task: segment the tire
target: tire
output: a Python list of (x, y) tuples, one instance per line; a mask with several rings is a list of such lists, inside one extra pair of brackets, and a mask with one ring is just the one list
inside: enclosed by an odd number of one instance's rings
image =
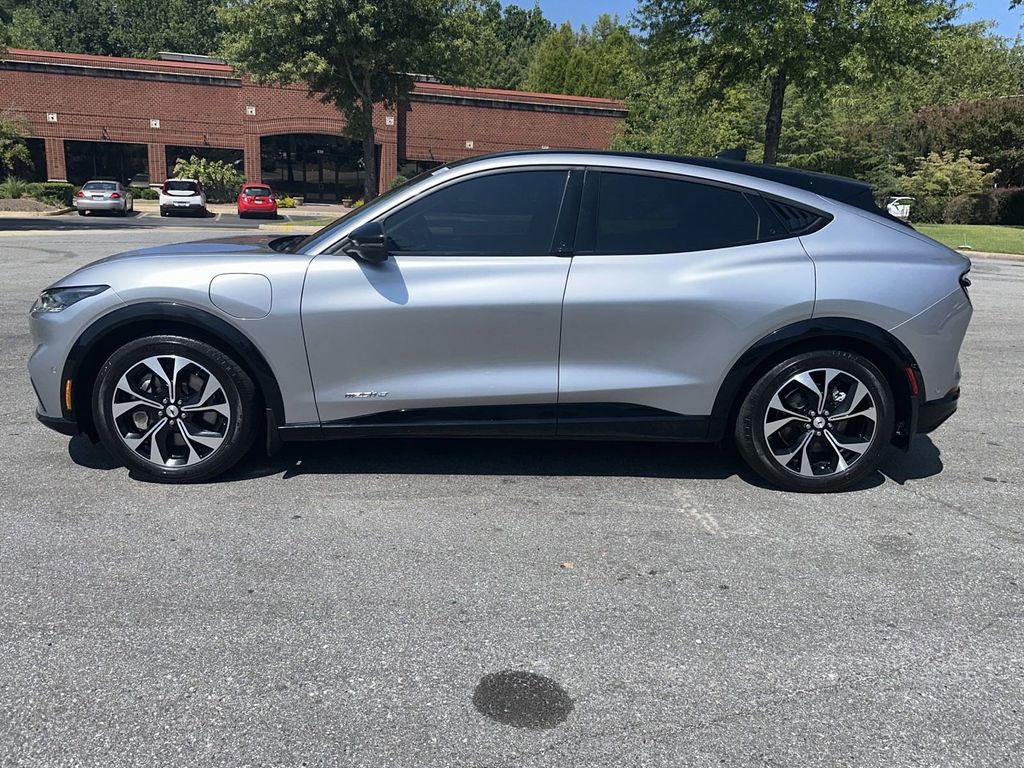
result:
[[(148, 336), (126, 344), (111, 355), (99, 372), (93, 398), (94, 421), (101, 440), (109, 452), (124, 463), (134, 477), (170, 483), (198, 482), (217, 476), (237, 463), (252, 445), (259, 425), (258, 397), (252, 379), (230, 356), (203, 342), (182, 336)], [(169, 397), (172, 380), (176, 397)]]
[(876, 470), (891, 439), (894, 426), (894, 404), (892, 392), (884, 376), (876, 366), (862, 356), (841, 350), (802, 353), (777, 364), (761, 376), (747, 393), (739, 410), (734, 429), (735, 442), (740, 455), (751, 468), (771, 484), (790, 491), (824, 493), (844, 490), (857, 485)]
[(160, 213), (161, 217), (167, 217), (169, 216), (169, 212), (167, 211), (161, 210)]
[(78, 213), (79, 216), (83, 216), (83, 218), (86, 214), (86, 211), (82, 210), (79, 210)]

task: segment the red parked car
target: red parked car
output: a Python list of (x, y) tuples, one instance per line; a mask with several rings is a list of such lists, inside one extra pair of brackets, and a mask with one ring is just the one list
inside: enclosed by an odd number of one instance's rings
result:
[(246, 184), (238, 195), (237, 202), (238, 215), (243, 218), (250, 214), (269, 215), (277, 215), (277, 203), (276, 198), (269, 185), (261, 184)]

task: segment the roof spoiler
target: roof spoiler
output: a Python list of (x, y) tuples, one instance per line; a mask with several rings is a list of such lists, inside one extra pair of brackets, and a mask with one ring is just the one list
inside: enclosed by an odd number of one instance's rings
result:
[(737, 147), (735, 148), (725, 149), (713, 155), (716, 159), (736, 161), (739, 162), (745, 162), (747, 158), (747, 150), (744, 148)]

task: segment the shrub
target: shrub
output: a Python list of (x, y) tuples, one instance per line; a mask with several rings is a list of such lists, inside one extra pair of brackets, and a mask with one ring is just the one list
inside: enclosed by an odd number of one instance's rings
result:
[(409, 178), (402, 174), (398, 174), (393, 177), (389, 183), (388, 188), (389, 190), (394, 189), (403, 185), (409, 181)]
[(18, 199), (29, 192), (29, 184), (21, 179), (9, 176), (0, 185), (0, 198), (9, 199)]
[(911, 203), (910, 214), (910, 221), (917, 223), (942, 223), (945, 209), (949, 201), (948, 198), (925, 197), (923, 198), (917, 198)]
[(1024, 188), (1012, 188), (996, 190), (997, 197), (1000, 201), (999, 210), (999, 223), (1005, 225), (1024, 226)]
[(286, 196), (278, 199), (277, 203), (279, 208), (296, 208), (296, 201), (290, 196)]
[(913, 170), (907, 175), (900, 177), (896, 181), (900, 194), (916, 198), (911, 208), (912, 220), (920, 222), (942, 222), (948, 202), (954, 198), (972, 193), (982, 192), (994, 182), (997, 172), (988, 170), (989, 166), (982, 159), (974, 157), (970, 149), (958, 152), (930, 153), (927, 157), (916, 157)]
[(957, 224), (985, 224), (1024, 225), (1024, 187), (1015, 189), (998, 189), (958, 196), (947, 203), (942, 220), (946, 223)]
[(942, 220), (949, 224), (996, 224), (999, 218), (998, 202), (996, 196), (990, 191), (961, 195), (952, 199), (946, 204)]
[(37, 187), (31, 193), (36, 199), (62, 207), (66, 207), (71, 205), (76, 189), (72, 184), (61, 182), (43, 182), (33, 186)]
[(174, 175), (178, 177), (198, 179), (203, 186), (210, 202), (234, 202), (245, 180), (244, 175), (240, 173), (231, 165), (222, 161), (207, 160), (194, 155), (187, 159), (179, 158), (174, 165)]
[(143, 188), (140, 188), (135, 191), (135, 195), (138, 199), (145, 200), (159, 200), (159, 190), (147, 187)]

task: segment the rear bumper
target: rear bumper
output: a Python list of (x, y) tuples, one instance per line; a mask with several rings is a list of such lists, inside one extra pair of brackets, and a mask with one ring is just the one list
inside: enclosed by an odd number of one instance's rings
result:
[(78, 425), (75, 421), (62, 417), (57, 417), (46, 415), (37, 409), (35, 414), (38, 421), (47, 427), (61, 434), (69, 436), (74, 436), (80, 433)]
[(961, 390), (957, 387), (942, 398), (926, 402), (920, 405), (917, 420), (917, 433), (921, 434), (928, 433), (936, 429), (956, 412)]
[(126, 207), (126, 200), (122, 199), (114, 200), (93, 200), (76, 198), (73, 201), (75, 209), (82, 210), (108, 211), (121, 210)]
[(187, 213), (205, 212), (206, 208), (202, 203), (190, 203), (186, 205), (174, 204), (168, 204), (160, 203), (160, 209), (161, 213), (172, 213), (176, 212)]

